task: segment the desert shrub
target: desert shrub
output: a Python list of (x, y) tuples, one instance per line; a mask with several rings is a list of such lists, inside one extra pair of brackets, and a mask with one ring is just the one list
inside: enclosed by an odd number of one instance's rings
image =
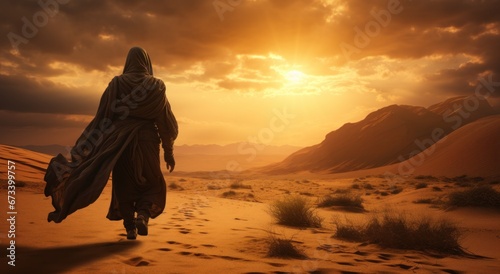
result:
[(442, 189), (441, 188), (437, 186), (433, 186), (432, 189), (434, 191), (442, 191)]
[(330, 196), (325, 196), (318, 201), (318, 207), (327, 207), (336, 206), (353, 207), (363, 209), (364, 209), (362, 202), (363, 201), (360, 195), (346, 194), (336, 194), (338, 195)]
[(336, 231), (333, 237), (344, 240), (357, 242), (361, 242), (365, 240), (364, 229), (360, 226), (355, 225), (347, 219), (343, 222), (338, 220), (339, 219), (335, 219), (333, 223), (334, 223), (336, 227)]
[(388, 212), (379, 215), (375, 215), (364, 224), (356, 226), (350, 223), (344, 224), (338, 223), (336, 232), (334, 237), (348, 240), (375, 243), (381, 247), (425, 251), (435, 251), (450, 254), (463, 254), (465, 253), (459, 243), (461, 233), (456, 225), (446, 220), (434, 220), (427, 218), (415, 218), (411, 219), (404, 214), (399, 214)]
[(398, 194), (403, 191), (403, 188), (399, 187), (395, 187), (391, 188), (391, 193), (394, 194)]
[(292, 243), (292, 239), (285, 239), (271, 234), (267, 240), (268, 244), (268, 249), (267, 256), (270, 257), (288, 258), (301, 259), (305, 259), (306, 255), (295, 247)]
[(424, 182), (420, 182), (416, 184), (415, 187), (416, 189), (420, 189), (425, 188), (429, 185), (428, 184)]
[(457, 226), (446, 220), (432, 221), (431, 219), (423, 218), (411, 220), (404, 215), (398, 214), (391, 214), (387, 213), (379, 218), (375, 217), (371, 219), (366, 227), (366, 235), (370, 241), (383, 247), (394, 248), (418, 250), (432, 250), (445, 253), (455, 254), (459, 254), (463, 252), (461, 247), (458, 241), (461, 234)]
[(388, 192), (384, 191), (380, 192), (380, 195), (383, 196), (387, 196), (390, 194)]
[(237, 195), (236, 194), (236, 192), (231, 190), (229, 191), (223, 192), (221, 196), (225, 198), (228, 197)]
[(316, 213), (312, 207), (305, 198), (298, 196), (288, 196), (281, 200), (278, 200), (271, 204), (269, 208), (269, 211), (272, 217), (274, 217), (278, 224), (286, 225), (296, 227), (321, 227), (322, 220)]
[(168, 185), (169, 189), (176, 190), (183, 190), (183, 188), (179, 185), (174, 182), (173, 182)]
[(485, 207), (500, 208), (500, 193), (494, 189), (489, 185), (482, 185), (463, 191), (459, 191), (451, 193), (449, 197), (448, 205), (456, 207), (466, 207), (470, 206), (475, 207)]
[(251, 186), (250, 185), (246, 185), (239, 181), (236, 181), (232, 183), (229, 187), (232, 189), (251, 189)]
[(366, 184), (363, 184), (364, 189), (371, 190), (373, 189), (373, 185), (369, 183), (364, 183)]
[(351, 187), (351, 188), (356, 189), (360, 189), (360, 185), (356, 183), (354, 183)]

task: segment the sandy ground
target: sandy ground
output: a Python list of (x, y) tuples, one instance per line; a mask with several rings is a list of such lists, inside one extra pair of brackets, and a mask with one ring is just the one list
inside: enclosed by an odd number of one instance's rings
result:
[[(335, 179), (303, 177), (264, 177), (217, 179), (211, 178), (175, 177), (169, 176), (166, 181), (169, 186), (166, 211), (150, 222), (149, 237), (140, 237), (134, 241), (126, 240), (121, 223), (108, 221), (105, 217), (110, 200), (110, 187), (108, 186), (96, 203), (71, 215), (60, 224), (46, 222), (47, 213), (52, 210), (50, 200), (42, 194), (43, 184), (31, 182), (16, 190), (16, 267), (8, 266), (6, 256), (8, 224), (4, 221), (0, 223), (0, 234), (2, 255), (0, 259), (0, 273), (497, 273), (500, 268), (500, 212), (481, 209), (465, 209), (445, 210), (439, 204), (451, 190), (464, 189), (475, 182), (468, 182), (458, 186), (453, 182), (435, 178), (419, 179), (412, 178), (394, 185), (377, 176), (371, 177)], [(345, 218), (355, 221), (361, 221), (371, 214), (389, 207), (415, 215), (425, 215), (437, 218), (444, 217), (457, 223), (464, 233), (461, 244), (470, 252), (484, 257), (476, 258), (391, 249), (383, 249), (373, 244), (346, 242), (331, 237), (335, 231), (334, 218)], [(318, 229), (298, 229), (277, 225), (268, 212), (269, 204), (288, 195), (300, 195), (309, 199), (313, 205), (323, 195), (334, 193), (340, 188), (362, 195), (367, 212), (355, 213), (334, 209), (318, 209), (318, 214), (324, 218), (323, 227)], [(271, 258), (267, 256), (268, 246), (267, 242), (271, 234), (290, 239), (295, 246), (306, 254), (307, 259), (291, 259)], [(415, 200), (429, 198), (437, 202), (430, 204), (415, 204)], [(7, 209), (6, 190), (2, 187), (1, 204)], [(426, 181), (429, 186), (416, 190), (415, 183)], [(230, 184), (239, 181), (244, 187), (232, 189)], [(390, 193), (396, 187), (402, 190), (396, 194)]]

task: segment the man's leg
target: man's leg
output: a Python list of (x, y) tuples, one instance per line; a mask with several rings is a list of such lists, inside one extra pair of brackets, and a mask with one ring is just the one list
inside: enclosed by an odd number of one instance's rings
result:
[(151, 202), (147, 201), (140, 201), (136, 204), (137, 216), (137, 217), (135, 221), (135, 225), (137, 228), (138, 234), (144, 236), (148, 235), (148, 223), (150, 215), (149, 209), (151, 205)]
[(137, 230), (134, 215), (134, 213), (135, 215), (133, 202), (121, 202), (119, 206), (120, 212), (123, 218), (123, 224), (127, 232), (127, 239), (132, 239), (130, 240), (136, 239), (137, 235)]

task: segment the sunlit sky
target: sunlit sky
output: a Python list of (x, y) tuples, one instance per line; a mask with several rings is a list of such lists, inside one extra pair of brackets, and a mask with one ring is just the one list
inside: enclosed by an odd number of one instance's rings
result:
[(106, 1), (46, 0), (50, 5), (43, 7), (36, 1), (0, 1), (0, 29), (3, 37), (0, 41), (0, 143), (15, 145), (73, 144), (96, 111), (100, 96), (113, 76), (120, 75), (129, 47), (142, 46), (150, 54), (156, 76), (167, 84), (167, 96), (179, 122), (180, 134), (176, 144), (224, 144), (252, 140), (278, 145), (308, 146), (322, 141), (327, 133), (346, 123), (359, 121), (372, 111), (391, 104), (405, 104), (427, 106), (453, 96), (472, 95), (478, 79), (492, 74), (494, 80), (500, 81), (500, 17), (498, 13), (500, 1), (448, 0), (425, 1), (395, 0), (250, 0)]

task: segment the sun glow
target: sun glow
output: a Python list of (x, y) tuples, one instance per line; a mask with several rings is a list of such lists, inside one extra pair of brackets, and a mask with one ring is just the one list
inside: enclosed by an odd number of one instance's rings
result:
[(289, 82), (295, 84), (299, 83), (304, 79), (305, 75), (303, 72), (296, 70), (292, 70), (287, 72), (284, 74), (285, 79)]

